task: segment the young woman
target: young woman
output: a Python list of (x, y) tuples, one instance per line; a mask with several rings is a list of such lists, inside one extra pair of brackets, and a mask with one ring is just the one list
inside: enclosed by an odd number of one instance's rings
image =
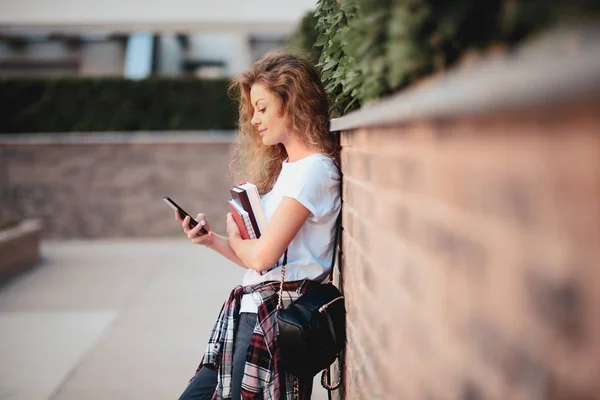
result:
[[(231, 215), (227, 215), (227, 238), (210, 231), (210, 224), (204, 214), (197, 214), (198, 227), (188, 229), (189, 217), (182, 220), (176, 215), (189, 239), (194, 243), (205, 245), (247, 270), (241, 285), (234, 289), (222, 309), (199, 367), (180, 399), (272, 399), (291, 398), (309, 399), (312, 389), (312, 378), (294, 377), (279, 368), (276, 311), (282, 266), (286, 259), (285, 280), (282, 299), (284, 307), (327, 277), (330, 271), (337, 217), (340, 211), (339, 143), (329, 131), (328, 100), (318, 73), (311, 64), (302, 57), (284, 52), (271, 52), (255, 63), (248, 72), (234, 79), (230, 88), (239, 98), (239, 136), (233, 152), (231, 169), (235, 182), (250, 181), (258, 186), (264, 211), (269, 224), (258, 240), (243, 240)], [(209, 234), (200, 235), (199, 230), (204, 225)]]

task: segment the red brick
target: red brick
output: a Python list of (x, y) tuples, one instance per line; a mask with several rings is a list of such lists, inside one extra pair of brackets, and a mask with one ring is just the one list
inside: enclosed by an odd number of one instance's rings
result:
[[(600, 391), (600, 294), (598, 290), (600, 249), (600, 118), (597, 105), (574, 104), (563, 108), (458, 118), (365, 129), (344, 133), (352, 152), (344, 167), (353, 172), (346, 176), (344, 223), (347, 229), (344, 260), (345, 292), (348, 297), (348, 317), (353, 329), (349, 343), (345, 399), (365, 398), (364, 386), (382, 388), (381, 398), (593, 399)], [(369, 360), (360, 360), (360, 352), (369, 352)]]

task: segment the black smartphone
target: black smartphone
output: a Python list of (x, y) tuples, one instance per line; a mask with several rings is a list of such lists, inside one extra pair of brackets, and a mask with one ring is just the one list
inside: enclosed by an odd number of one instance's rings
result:
[[(170, 207), (179, 212), (180, 217), (183, 219), (187, 216), (189, 216), (190, 220), (189, 227), (192, 229), (198, 225), (198, 222), (192, 217), (176, 203), (171, 199), (170, 198), (165, 196), (163, 199)], [(203, 226), (199, 231), (203, 234), (207, 234), (208, 232)]]

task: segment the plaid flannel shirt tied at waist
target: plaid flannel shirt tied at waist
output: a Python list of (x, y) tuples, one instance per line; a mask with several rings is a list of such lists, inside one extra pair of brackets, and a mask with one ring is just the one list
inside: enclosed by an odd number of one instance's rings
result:
[[(279, 282), (272, 281), (248, 286), (239, 286), (235, 287), (222, 307), (212, 332), (204, 355), (196, 373), (202, 368), (209, 368), (218, 371), (218, 384), (213, 399), (226, 399), (231, 397), (231, 383), (233, 364), (233, 355), (235, 328), (239, 314), (241, 299), (244, 294), (255, 293), (259, 295), (261, 303), (258, 307), (258, 321), (251, 338), (249, 349), (247, 354), (241, 393), (244, 400), (250, 399), (277, 400), (281, 398), (281, 389), (285, 390), (286, 394), (285, 398), (293, 399), (293, 375), (282, 372), (279, 368), (279, 359), (277, 313)], [(319, 283), (315, 281), (305, 280), (301, 281), (284, 282), (282, 304), (284, 308)], [(300, 393), (300, 399), (309, 398), (308, 394)], [(285, 381), (285, 388), (281, 387)]]

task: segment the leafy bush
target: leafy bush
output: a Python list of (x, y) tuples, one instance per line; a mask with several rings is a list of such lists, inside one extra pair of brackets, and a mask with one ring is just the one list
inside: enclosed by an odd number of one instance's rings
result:
[(316, 47), (321, 49), (318, 65), (327, 90), (332, 99), (332, 115), (341, 115), (383, 96), (398, 90), (425, 76), (445, 70), (468, 51), (477, 50), (501, 43), (509, 45), (516, 43), (532, 33), (558, 23), (570, 21), (597, 15), (600, 10), (600, 2), (592, 0), (582, 0), (575, 2), (555, 2), (536, 0), (489, 0), (484, 2), (476, 0), (318, 0), (314, 15), (317, 20), (315, 26), (318, 36), (313, 46), (305, 44), (306, 48)]
[(358, 19), (358, 0), (347, 0), (339, 3), (335, 0), (319, 0), (315, 12), (317, 19), (316, 30), (320, 33), (314, 47), (322, 47), (320, 57), (317, 66), (321, 71), (325, 88), (332, 100), (331, 109), (332, 116), (338, 116), (359, 106), (357, 93), (358, 87), (363, 81), (362, 75), (356, 64), (356, 60), (349, 52), (351, 46), (348, 45), (350, 36), (356, 32), (351, 29), (351, 21)]
[(235, 102), (227, 95), (228, 80), (214, 80), (155, 78), (137, 81), (118, 78), (70, 78), (50, 79), (0, 78), (0, 133), (43, 132), (162, 130), (230, 130), (236, 128), (237, 110)]

